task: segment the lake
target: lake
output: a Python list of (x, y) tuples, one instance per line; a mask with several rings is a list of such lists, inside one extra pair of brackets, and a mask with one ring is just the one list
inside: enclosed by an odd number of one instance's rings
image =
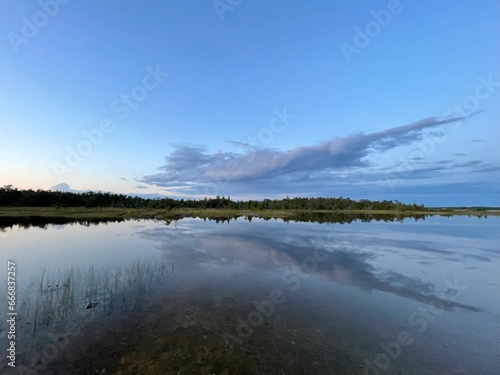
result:
[[(154, 220), (93, 222), (89, 223), (34, 219), (0, 223), (2, 295), (6, 296), (6, 265), (9, 260), (16, 264), (16, 369), (9, 368), (4, 358), (0, 371), (15, 374), (397, 374), (498, 374), (500, 361), (500, 225), (499, 217), (433, 216), (417, 220), (351, 220), (327, 223), (238, 218), (230, 221), (187, 218), (169, 223)], [(4, 311), (0, 327), (1, 340), (7, 349), (7, 319)]]

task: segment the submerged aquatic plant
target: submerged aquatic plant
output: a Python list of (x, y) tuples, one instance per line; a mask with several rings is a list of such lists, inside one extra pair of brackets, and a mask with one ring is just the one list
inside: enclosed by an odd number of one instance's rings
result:
[(128, 266), (121, 266), (109, 263), (103, 266), (74, 266), (63, 271), (59, 270), (54, 272), (45, 267), (41, 271), (39, 275), (31, 279), (27, 286), (17, 295), (21, 296), (18, 310), (22, 318), (19, 341), (23, 341), (23, 348), (37, 348), (49, 342), (48, 334), (59, 332), (63, 332), (69, 335), (77, 333), (94, 322), (108, 318), (114, 318), (117, 312), (125, 314), (141, 308), (147, 298), (161, 282), (170, 276), (171, 262), (160, 256), (154, 256), (150, 258), (136, 260)]

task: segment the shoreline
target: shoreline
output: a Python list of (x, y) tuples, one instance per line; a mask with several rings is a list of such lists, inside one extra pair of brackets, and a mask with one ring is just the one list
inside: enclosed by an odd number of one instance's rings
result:
[(212, 209), (175, 209), (169, 210), (165, 209), (119, 208), (99, 208), (65, 207), (58, 208), (50, 207), (0, 207), (0, 217), (33, 217), (83, 219), (180, 219), (188, 217), (213, 218), (232, 218), (240, 216), (270, 218), (292, 219), (297, 216), (308, 215), (361, 215), (387, 215), (405, 217), (409, 217), (417, 215), (434, 216), (474, 216), (478, 217), (489, 216), (500, 216), (500, 210), (487, 210), (483, 211), (462, 209), (429, 209), (425, 211), (368, 210), (260, 210)]

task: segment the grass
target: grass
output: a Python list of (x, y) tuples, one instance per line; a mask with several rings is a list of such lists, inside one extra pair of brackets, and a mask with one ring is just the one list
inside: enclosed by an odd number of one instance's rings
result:
[[(20, 315), (18, 337), (24, 348), (40, 348), (48, 342), (48, 334), (54, 334), (60, 332), (70, 335), (76, 334), (97, 319), (113, 319), (119, 315), (142, 310), (142, 306), (147, 300), (154, 289), (167, 279), (173, 271), (173, 263), (163, 256), (154, 256), (150, 258), (139, 259), (125, 266), (110, 264), (99, 266), (73, 266), (62, 271), (44, 268), (25, 285), (19, 288), (19, 294), (18, 308)], [(98, 303), (96, 307), (89, 309), (84, 308), (88, 302)], [(6, 284), (2, 283), (0, 290), (6, 290)]]
[(232, 218), (240, 216), (270, 218), (292, 218), (300, 213), (313, 214), (386, 215), (406, 216), (419, 215), (434, 215), (449, 216), (460, 215), (483, 216), (500, 216), (500, 210), (455, 209), (447, 208), (431, 209), (425, 211), (368, 210), (261, 210), (213, 209), (189, 209), (191, 208), (169, 210), (165, 209), (144, 209), (122, 208), (98, 208), (68, 207), (61, 208), (47, 207), (0, 207), (0, 217), (34, 217), (61, 218), (89, 220), (94, 219), (176, 219), (187, 217), (214, 218)]

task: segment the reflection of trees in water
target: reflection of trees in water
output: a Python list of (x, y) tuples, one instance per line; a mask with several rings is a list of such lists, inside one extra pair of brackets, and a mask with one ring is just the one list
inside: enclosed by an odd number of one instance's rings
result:
[[(357, 221), (367, 222), (376, 221), (392, 222), (397, 221), (401, 222), (405, 219), (423, 220), (430, 215), (424, 214), (390, 214), (352, 213), (348, 212), (344, 213), (313, 212), (303, 211), (295, 211), (289, 216), (285, 217), (268, 215), (262, 216), (257, 213), (253, 215), (238, 215), (214, 217), (210, 217), (196, 216), (205, 221), (214, 221), (217, 223), (223, 223), (242, 218), (251, 222), (255, 218), (262, 219), (266, 221), (273, 220), (282, 220), (285, 222), (295, 222), (338, 223), (342, 224)], [(177, 218), (162, 220), (166, 225), (170, 225), (172, 222), (176, 225), (178, 221), (186, 217), (181, 215)]]
[[(233, 220), (242, 219), (247, 220), (251, 222), (254, 217), (268, 221), (272, 219), (287, 222), (293, 221), (300, 222), (335, 223), (350, 223), (356, 221), (368, 222), (373, 221), (377, 221), (392, 222), (397, 221), (401, 222), (405, 219), (423, 220), (431, 214), (385, 213), (377, 213), (335, 212), (315, 212), (303, 210), (292, 211), (291, 216), (283, 217), (279, 215), (274, 216), (271, 214), (260, 215), (256, 213), (252, 215), (238, 215), (240, 214), (226, 215), (221, 211), (221, 216), (214, 216), (192, 215), (205, 221), (214, 221), (217, 223), (228, 223)], [(50, 225), (82, 225), (87, 226), (126, 221), (135, 219), (113, 218), (106, 219), (100, 218), (78, 219), (51, 217), (31, 216), (29, 217), (0, 217), (0, 231), (4, 229), (17, 225), (23, 228), (38, 227), (45, 229)], [(162, 222), (168, 225), (172, 224), (177, 225), (178, 221), (192, 216), (184, 214), (180, 214), (164, 219), (150, 219), (158, 222)]]
[(80, 225), (87, 226), (103, 224), (113, 222), (121, 222), (125, 220), (121, 218), (104, 219), (100, 218), (76, 219), (61, 217), (26, 216), (24, 217), (0, 217), (0, 230), (7, 228), (11, 228), (16, 225), (23, 228), (38, 227), (46, 230), (49, 225)]
[(18, 290), (18, 320), (17, 326), (19, 349), (28, 350), (36, 350), (49, 342), (51, 336), (62, 333), (66, 336), (77, 336), (84, 327), (92, 327), (90, 323), (105, 323), (109, 320), (134, 312), (140, 312), (146, 304), (155, 287), (170, 276), (174, 265), (163, 256), (155, 256), (151, 258), (138, 260), (125, 267), (121, 267), (112, 265), (102, 266), (73, 267), (64, 271), (59, 270), (55, 272), (43, 269), (39, 276), (32, 278), (27, 287), (22, 290)]
[(397, 221), (401, 222), (405, 219), (424, 220), (429, 215), (421, 214), (398, 214), (400, 215), (392, 214), (381, 214), (359, 213), (317, 213), (299, 212), (288, 218), (282, 220), (287, 221), (311, 222), (324, 223), (350, 223), (354, 221), (368, 222), (373, 221), (377, 221), (392, 222)]

